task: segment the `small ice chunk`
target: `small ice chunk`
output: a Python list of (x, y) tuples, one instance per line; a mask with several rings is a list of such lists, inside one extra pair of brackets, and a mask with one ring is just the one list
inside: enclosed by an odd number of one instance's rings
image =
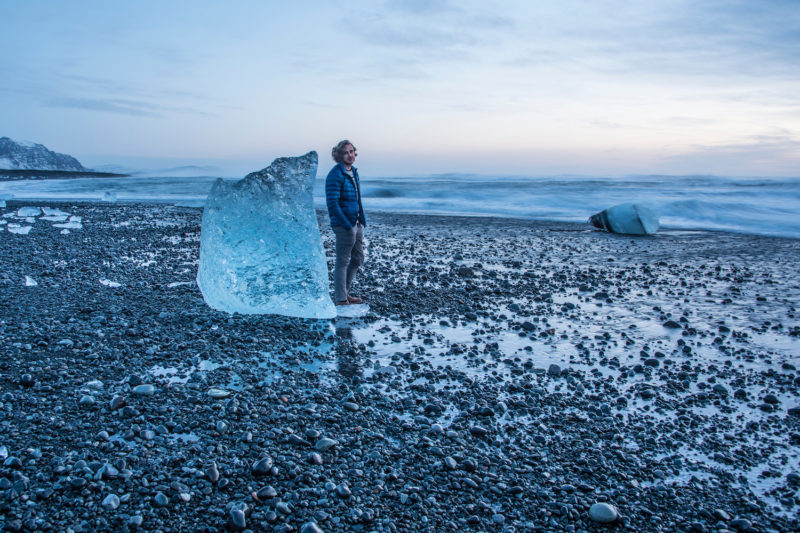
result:
[(6, 206), (6, 201), (4, 199), (0, 199), (0, 208), (5, 208)]
[(648, 208), (637, 204), (626, 203), (617, 205), (591, 216), (589, 222), (594, 226), (615, 233), (633, 235), (649, 235), (655, 233), (659, 227), (659, 217), (655, 212)]
[(62, 229), (63, 230), (59, 233), (63, 235), (63, 234), (67, 234), (71, 233), (70, 230), (66, 229)]
[(26, 275), (25, 278), (25, 286), (37, 286), (38, 284), (34, 279), (29, 276)]
[(73, 215), (74, 216), (70, 216), (68, 221), (64, 223), (52, 225), (55, 227), (69, 229), (82, 229), (82, 217)]
[(7, 228), (9, 232), (17, 234), (26, 235), (32, 230), (32, 226), (22, 226), (18, 224), (8, 224)]
[(63, 222), (67, 220), (70, 214), (63, 211), (57, 208), (53, 208), (43, 207), (42, 210), (43, 215), (40, 219), (52, 222)]
[(104, 285), (110, 287), (119, 287), (122, 285), (119, 283), (111, 280), (105, 279), (100, 279), (99, 282)]
[(366, 304), (354, 304), (352, 305), (342, 305), (336, 306), (337, 314), (338, 317), (349, 318), (355, 318), (365, 316), (369, 311), (369, 306)]
[(63, 211), (57, 208), (43, 207), (41, 208), (43, 216), (69, 216), (69, 213)]
[(40, 216), (42, 212), (39, 207), (22, 207), (17, 210), (16, 216), (20, 218), (35, 217)]
[(103, 201), (112, 203), (117, 201), (117, 195), (115, 192), (109, 191), (105, 191), (103, 194), (102, 199)]

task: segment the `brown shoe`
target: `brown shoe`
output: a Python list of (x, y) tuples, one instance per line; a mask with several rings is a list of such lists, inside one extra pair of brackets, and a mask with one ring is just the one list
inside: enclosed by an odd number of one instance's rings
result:
[(359, 304), (363, 303), (363, 300), (359, 297), (347, 295), (347, 302), (351, 304)]

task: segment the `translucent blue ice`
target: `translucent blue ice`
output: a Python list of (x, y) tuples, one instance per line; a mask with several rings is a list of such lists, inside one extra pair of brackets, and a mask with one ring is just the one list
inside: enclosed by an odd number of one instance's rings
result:
[(336, 317), (336, 310), (330, 298), (327, 266), (312, 198), (312, 191), (318, 159), (315, 151), (300, 157), (276, 159), (270, 166), (235, 182), (216, 180), (206, 201), (202, 222), (200, 256), (197, 282), (207, 304), (217, 310), (250, 314), (276, 314), (306, 318), (328, 319)]
[(614, 206), (594, 215), (590, 218), (590, 222), (597, 227), (605, 229), (614, 233), (636, 235), (646, 235), (655, 233), (659, 228), (659, 221), (658, 216), (655, 212), (648, 208), (637, 204), (626, 203)]

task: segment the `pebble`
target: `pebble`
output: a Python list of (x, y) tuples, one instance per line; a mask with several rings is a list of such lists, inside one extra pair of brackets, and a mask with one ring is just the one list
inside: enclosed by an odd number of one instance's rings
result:
[(315, 445), (315, 449), (320, 452), (325, 452), (337, 445), (338, 445), (338, 441), (327, 437), (322, 437)]
[(204, 466), (204, 474), (212, 483), (216, 483), (219, 479), (220, 475), (216, 462), (212, 462)]
[(147, 384), (141, 384), (133, 388), (132, 393), (136, 395), (143, 396), (147, 396), (155, 394), (156, 389), (153, 385)]
[(349, 498), (351, 495), (351, 491), (349, 487), (344, 483), (340, 483), (340, 484), (336, 486), (336, 492), (339, 497), (344, 498)]
[(268, 485), (259, 489), (256, 494), (259, 500), (275, 498), (278, 494), (276, 489), (272, 485)]
[(90, 395), (84, 395), (80, 398), (79, 402), (79, 406), (80, 405), (83, 407), (88, 407), (94, 405), (96, 402), (94, 396)]
[(752, 529), (753, 525), (750, 520), (745, 519), (741, 518), (737, 518), (730, 521), (727, 525), (739, 531), (749, 531)]
[(169, 501), (167, 496), (162, 492), (158, 492), (154, 497), (154, 503), (159, 507), (164, 507), (168, 505)]
[(109, 404), (109, 408), (113, 411), (115, 411), (123, 407), (127, 404), (127, 400), (124, 396), (116, 395), (112, 399)]
[(231, 525), (235, 528), (239, 530), (244, 530), (246, 527), (246, 519), (244, 510), (240, 508), (232, 508), (229, 513)]
[(615, 522), (619, 516), (617, 510), (613, 505), (603, 502), (599, 502), (592, 505), (589, 510), (589, 518), (596, 522), (605, 524)]
[(117, 509), (120, 504), (120, 500), (118, 496), (114, 494), (108, 494), (101, 503), (102, 507), (108, 511), (112, 511)]
[(561, 375), (562, 371), (561, 367), (557, 364), (554, 363), (549, 365), (547, 372), (548, 375), (555, 377), (557, 377)]
[(308, 522), (302, 526), (300, 533), (324, 533), (322, 529), (314, 522)]
[(254, 463), (252, 468), (253, 474), (257, 476), (261, 476), (269, 474), (273, 466), (273, 459), (270, 457), (265, 457), (258, 460)]

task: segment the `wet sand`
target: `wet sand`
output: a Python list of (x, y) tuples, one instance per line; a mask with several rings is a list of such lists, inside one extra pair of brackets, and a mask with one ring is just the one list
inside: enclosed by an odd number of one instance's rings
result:
[[(196, 285), (201, 210), (153, 205), (7, 202), (0, 215), (33, 205), (59, 209), (67, 216), (1, 217), (0, 259), (0, 526), (8, 529), (214, 531), (249, 528), (255, 531), (604, 531), (596, 513), (607, 511), (616, 528), (637, 531), (791, 531), (800, 528), (800, 399), (798, 395), (800, 241), (703, 231), (663, 231), (647, 239), (612, 235), (580, 225), (483, 218), (369, 214), (367, 264), (355, 290), (371, 307), (368, 316), (327, 321), (224, 314), (207, 308)], [(328, 261), (332, 262), (332, 235), (320, 213)]]

